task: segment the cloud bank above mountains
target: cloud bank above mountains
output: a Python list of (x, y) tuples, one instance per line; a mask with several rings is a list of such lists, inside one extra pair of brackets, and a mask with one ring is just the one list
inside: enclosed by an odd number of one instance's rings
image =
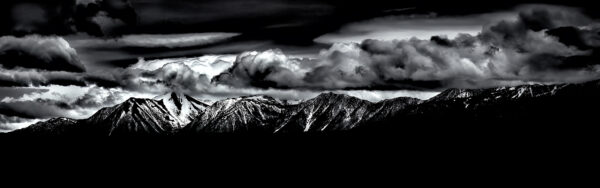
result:
[[(356, 38), (365, 37), (364, 33), (349, 31), (369, 25), (384, 25), (388, 22), (398, 22), (394, 19), (380, 19), (352, 24), (348, 33), (328, 35), (327, 42), (332, 42), (331, 46), (309, 56), (293, 54), (277, 49), (258, 51), (249, 51), (237, 54), (217, 54), (194, 57), (185, 57), (154, 59), (142, 58), (125, 66), (101, 66), (78, 53), (79, 49), (94, 48), (124, 48), (137, 47), (149, 49), (162, 48), (185, 48), (222, 41), (239, 35), (235, 33), (217, 33), (162, 35), (127, 35), (111, 39), (73, 40), (72, 45), (62, 37), (31, 35), (19, 37), (7, 36), (0, 38), (0, 87), (9, 87), (15, 90), (36, 89), (40, 90), (18, 92), (17, 96), (0, 95), (0, 124), (8, 125), (0, 129), (8, 129), (27, 122), (55, 117), (85, 118), (98, 109), (119, 103), (130, 97), (150, 98), (174, 90), (186, 93), (199, 98), (213, 100), (244, 95), (264, 94), (287, 100), (300, 100), (316, 97), (320, 92), (332, 91), (343, 93), (374, 101), (395, 97), (408, 96), (426, 99), (447, 88), (482, 88), (532, 83), (581, 82), (600, 78), (600, 24), (577, 9), (567, 7), (544, 5), (529, 5), (517, 8), (511, 16), (506, 13), (492, 14), (506, 16), (507, 20), (485, 17), (478, 18), (495, 21), (481, 26), (478, 31), (452, 36), (434, 36), (430, 38), (413, 38), (398, 40), (381, 40), (369, 39), (356, 43), (344, 43), (344, 37), (355, 34)], [(481, 20), (466, 17), (440, 18), (431, 24), (449, 22), (475, 25)], [(100, 1), (78, 1), (82, 5), (89, 6)]]
[[(322, 51), (317, 60), (290, 58), (280, 51), (268, 51), (260, 53), (243, 53), (236, 61), (233, 67), (216, 78), (215, 82), (236, 86), (259, 87), (326, 89), (374, 88), (405, 89), (440, 89), (452, 87), (465, 88), (478, 88), (530, 82), (580, 82), (599, 78), (599, 67), (595, 60), (598, 46), (598, 25), (575, 9), (545, 5), (521, 7), (515, 20), (505, 20), (485, 26), (477, 35), (461, 34), (452, 39), (442, 36), (436, 36), (428, 40), (417, 39), (384, 41), (368, 39), (360, 43), (335, 43), (330, 49)], [(553, 35), (555, 29), (572, 28), (576, 33), (591, 33), (591, 35), (580, 34), (586, 44), (585, 48), (565, 42), (565, 36)]]

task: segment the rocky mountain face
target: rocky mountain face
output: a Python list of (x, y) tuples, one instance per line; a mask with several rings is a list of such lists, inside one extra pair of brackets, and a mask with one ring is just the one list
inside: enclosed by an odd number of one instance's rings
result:
[(120, 104), (115, 106), (101, 109), (89, 118), (81, 120), (74, 120), (66, 118), (57, 118), (35, 124), (27, 128), (15, 131), (17, 133), (26, 133), (47, 134), (51, 135), (60, 134), (106, 135), (108, 136), (131, 135), (171, 135), (189, 123), (194, 117), (203, 112), (207, 105), (189, 96), (176, 93), (170, 93), (153, 99), (145, 99), (131, 98)]
[(172, 93), (161, 96), (156, 97), (155, 100), (162, 102), (165, 107), (171, 116), (176, 117), (175, 120), (177, 121), (175, 125), (177, 129), (178, 128), (182, 128), (188, 124), (192, 121), (209, 106), (207, 104), (203, 103), (192, 97), (180, 93), (172, 92)]
[(368, 101), (345, 95), (330, 93), (322, 94), (315, 98), (291, 107), (285, 113), (277, 124), (276, 133), (325, 132), (350, 130), (374, 119), (388, 117), (405, 108), (406, 106), (418, 103), (420, 100), (412, 98), (399, 98), (390, 100), (386, 100), (378, 103), (372, 103)]
[(585, 124), (593, 118), (600, 102), (600, 81), (594, 81), (580, 84), (530, 85), (484, 89), (449, 89), (428, 100), (424, 100), (402, 97), (374, 103), (346, 95), (326, 93), (309, 100), (293, 104), (266, 96), (250, 96), (227, 99), (207, 105), (191, 97), (176, 93), (172, 93), (152, 99), (130, 99), (121, 104), (100, 110), (88, 119), (80, 120), (57, 118), (35, 124), (27, 128), (15, 131), (11, 134), (68, 135), (182, 135), (236, 133), (293, 134), (318, 134), (350, 131), (356, 133), (366, 132), (371, 133), (376, 132), (395, 133), (411, 128), (421, 128), (433, 126), (454, 127), (479, 126), (512, 126), (517, 125), (527, 127), (540, 126), (550, 123), (576, 123)]
[(78, 121), (73, 119), (65, 118), (53, 118), (49, 120), (44, 122), (39, 122), (31, 125), (26, 128), (22, 129), (16, 130), (8, 134), (19, 135), (25, 135), (48, 136), (58, 136), (62, 135), (75, 134), (78, 130)]
[(102, 127), (102, 131), (109, 136), (116, 135), (130, 134), (137, 135), (153, 135), (172, 134), (180, 125), (180, 121), (175, 114), (171, 114), (169, 110), (162, 101), (158, 101), (150, 99), (140, 99), (132, 98), (119, 105), (101, 110), (88, 119), (82, 121), (81, 124), (85, 124), (85, 126)]
[(181, 131), (185, 134), (204, 133), (232, 133), (255, 132), (272, 133), (273, 127), (278, 119), (286, 109), (286, 103), (267, 96), (250, 96), (246, 97), (233, 98), (219, 101), (210, 106), (185, 128)]

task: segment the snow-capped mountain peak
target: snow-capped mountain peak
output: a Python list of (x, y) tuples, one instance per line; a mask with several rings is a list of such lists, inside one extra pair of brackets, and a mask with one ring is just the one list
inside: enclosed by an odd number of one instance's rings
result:
[(270, 125), (277, 121), (277, 119), (284, 110), (285, 104), (271, 97), (267, 96), (255, 95), (257, 96), (247, 96), (227, 99), (216, 102), (207, 108), (206, 111), (199, 116), (183, 130), (195, 132), (208, 132), (217, 133), (243, 131), (258, 130), (269, 132)]
[(189, 123), (198, 115), (205, 110), (208, 105), (201, 102), (189, 96), (179, 92), (172, 92), (164, 95), (158, 96), (153, 99), (159, 101), (165, 106), (165, 107), (172, 116), (176, 117), (179, 124), (183, 126)]
[(441, 101), (457, 99), (466, 99), (474, 96), (478, 94), (478, 90), (466, 89), (447, 89), (438, 95), (430, 99), (430, 101)]

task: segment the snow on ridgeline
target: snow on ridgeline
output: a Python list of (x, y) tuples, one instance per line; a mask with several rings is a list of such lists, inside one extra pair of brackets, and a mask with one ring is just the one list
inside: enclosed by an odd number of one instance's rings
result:
[(184, 126), (191, 122), (194, 118), (206, 109), (208, 105), (197, 100), (192, 97), (179, 92), (172, 92), (164, 95), (158, 96), (154, 98), (154, 100), (161, 101), (171, 115), (177, 118), (176, 120), (180, 126)]

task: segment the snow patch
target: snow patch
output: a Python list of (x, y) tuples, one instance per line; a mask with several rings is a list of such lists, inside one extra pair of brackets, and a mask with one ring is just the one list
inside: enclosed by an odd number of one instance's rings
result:
[(187, 99), (185, 95), (181, 93), (174, 92), (159, 96), (155, 98), (156, 101), (160, 101), (166, 108), (170, 115), (176, 118), (175, 120), (181, 127), (188, 124), (201, 112), (198, 110), (203, 110), (206, 108), (200, 104), (193, 103)]

